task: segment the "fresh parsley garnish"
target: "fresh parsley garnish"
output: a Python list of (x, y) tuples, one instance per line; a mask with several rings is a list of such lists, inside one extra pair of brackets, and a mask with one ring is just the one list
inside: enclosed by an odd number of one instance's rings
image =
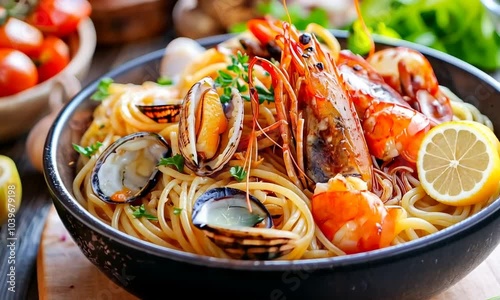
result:
[(171, 85), (173, 84), (173, 80), (171, 78), (164, 76), (162, 76), (157, 79), (157, 84), (166, 86)]
[(176, 167), (178, 171), (182, 172), (184, 169), (184, 158), (181, 154), (177, 154), (172, 157), (167, 158), (163, 158), (160, 160), (159, 165), (170, 166), (172, 165)]
[[(226, 103), (230, 101), (233, 87), (237, 88), (240, 93), (246, 92), (249, 88), (245, 85), (240, 83), (240, 80), (243, 80), (244, 82), (248, 82), (248, 62), (249, 58), (247, 54), (243, 54), (239, 51), (236, 56), (231, 56), (231, 64), (227, 66), (226, 70), (218, 70), (218, 76), (215, 80), (216, 85), (223, 89), (223, 95), (221, 95), (221, 102)], [(235, 77), (227, 71), (233, 72), (235, 75)]]
[(230, 168), (230, 173), (236, 180), (240, 181), (244, 180), (247, 174), (243, 167), (239, 166), (234, 166)]
[(174, 215), (179, 216), (183, 209), (181, 208), (174, 207), (174, 212), (173, 210)]
[(101, 79), (98, 85), (97, 90), (91, 97), (92, 100), (100, 101), (103, 100), (109, 96), (109, 89), (110, 85), (114, 82), (112, 78), (106, 78), (108, 77)]
[(73, 148), (79, 153), (85, 156), (90, 158), (93, 154), (97, 152), (98, 150), (102, 145), (102, 143), (98, 141), (97, 142), (89, 146), (85, 147), (83, 147), (74, 143), (73, 144)]
[[(231, 100), (232, 88), (236, 88), (241, 93), (248, 91), (248, 87), (245, 83), (249, 83), (248, 72), (248, 66), (249, 56), (238, 51), (235, 57), (233, 54), (231, 57), (231, 64), (225, 68), (227, 70), (219, 70), (217, 78), (215, 80), (216, 85), (222, 88), (223, 92), (220, 98), (222, 103), (226, 103)], [(256, 88), (259, 98), (259, 102), (262, 103), (265, 101), (272, 102), (274, 101), (274, 94), (272, 88), (269, 91), (263, 87), (259, 86)], [(248, 101), (251, 99), (248, 95), (243, 95), (243, 98)]]
[(139, 207), (130, 205), (130, 206), (133, 211), (133, 213), (132, 213), (135, 218), (139, 218), (144, 217), (148, 219), (149, 220), (158, 220), (158, 218), (146, 212), (146, 210), (144, 204), (143, 204), (140, 206)]

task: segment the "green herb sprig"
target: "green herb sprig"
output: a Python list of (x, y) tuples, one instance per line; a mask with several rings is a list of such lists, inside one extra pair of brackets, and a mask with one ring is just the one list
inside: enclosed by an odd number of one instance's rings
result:
[(157, 84), (165, 86), (168, 86), (173, 84), (173, 80), (171, 78), (164, 76), (160, 76), (157, 80)]
[(109, 90), (110, 85), (114, 82), (112, 78), (110, 78), (106, 77), (106, 78), (101, 79), (98, 85), (97, 90), (97, 91), (92, 94), (91, 99), (97, 101), (101, 101), (108, 97), (110, 95)]
[(173, 210), (174, 215), (179, 216), (183, 209), (182, 208), (174, 207), (174, 212)]
[(98, 141), (93, 144), (89, 146), (85, 147), (83, 147), (74, 143), (72, 144), (75, 151), (89, 158), (95, 153), (97, 152), (99, 148), (103, 145), (101, 142)]
[[(216, 85), (223, 88), (223, 95), (221, 95), (221, 102), (226, 103), (230, 101), (232, 93), (232, 88), (235, 86), (240, 93), (246, 92), (249, 88), (245, 85), (240, 83), (241, 78), (244, 82), (248, 82), (248, 64), (249, 56), (240, 52), (238, 52), (236, 56), (231, 56), (232, 63), (224, 70), (218, 70), (218, 76), (215, 80)], [(233, 72), (235, 75), (234, 77), (227, 71)]]
[[(240, 52), (237, 52), (236, 56), (231, 56), (231, 64), (224, 70), (218, 70), (218, 76), (215, 80), (215, 84), (223, 89), (223, 93), (221, 96), (221, 102), (226, 103), (231, 100), (232, 92), (232, 88), (236, 88), (241, 93), (248, 91), (248, 87), (246, 84), (242, 84), (241, 81), (247, 83), (249, 82), (248, 71), (248, 66), (249, 56)], [(256, 90), (258, 94), (260, 104), (265, 101), (274, 102), (274, 92), (272, 88), (269, 90), (261, 86), (256, 86)], [(250, 98), (247, 94), (242, 96), (245, 100), (250, 101)]]
[(159, 165), (166, 166), (175, 166), (176, 168), (179, 172), (183, 172), (184, 168), (184, 158), (181, 154), (177, 154), (173, 156), (168, 158), (162, 158), (159, 163)]
[(138, 207), (136, 206), (130, 205), (130, 207), (133, 211), (133, 213), (132, 213), (135, 218), (139, 218), (143, 217), (148, 219), (149, 220), (158, 220), (158, 218), (146, 212), (146, 210), (144, 204), (143, 204)]
[(242, 181), (246, 178), (247, 174), (247, 173), (243, 167), (239, 166), (234, 166), (230, 168), (230, 174), (237, 180), (241, 182)]

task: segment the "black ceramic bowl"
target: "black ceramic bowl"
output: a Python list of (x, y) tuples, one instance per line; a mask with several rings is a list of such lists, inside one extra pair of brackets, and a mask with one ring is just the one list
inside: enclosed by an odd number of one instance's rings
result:
[[(222, 299), (425, 299), (437, 294), (452, 286), (487, 258), (500, 241), (500, 200), (468, 219), (435, 234), (405, 244), (360, 254), (324, 259), (292, 261), (238, 261), (205, 257), (169, 249), (144, 242), (113, 229), (95, 218), (76, 202), (72, 193), (72, 183), (75, 173), (73, 165), (77, 153), (72, 149), (71, 142), (78, 142), (82, 131), (81, 125), (89, 120), (95, 102), (88, 99), (96, 89), (98, 80), (86, 87), (63, 108), (51, 129), (46, 144), (44, 155), (44, 165), (45, 177), (58, 213), (67, 229), (86, 257), (111, 279), (134, 295), (144, 299), (153, 298), (155, 294), (168, 299), (177, 291), (188, 299), (200, 293)], [(426, 55), (432, 64), (440, 83), (448, 87), (462, 98), (476, 106), (491, 118), (496, 129), (500, 130), (500, 83), (477, 69), (448, 55), (409, 43), (397, 42), (397, 44), (412, 47)], [(160, 49), (123, 65), (104, 76), (112, 77), (117, 82), (139, 84), (146, 80), (156, 80), (163, 50)], [(200, 40), (203, 45), (210, 46), (225, 40), (229, 36), (217, 36)], [(377, 39), (377, 48), (397, 45), (387, 40)], [(344, 47), (346, 32), (334, 31)]]

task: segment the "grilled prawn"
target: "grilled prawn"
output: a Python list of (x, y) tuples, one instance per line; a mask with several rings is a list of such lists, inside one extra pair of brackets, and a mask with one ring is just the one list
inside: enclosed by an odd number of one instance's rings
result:
[(395, 47), (378, 51), (371, 55), (367, 59), (368, 63), (373, 66), (388, 84), (404, 96), (413, 108), (422, 113), (436, 123), (440, 123), (444, 121), (450, 121), (453, 115), (450, 100), (440, 91), (437, 79), (430, 63), (421, 53), (415, 50), (404, 47)]
[(435, 124), (430, 118), (413, 108), (396, 90), (386, 83), (381, 75), (362, 57), (347, 50), (341, 50), (338, 61), (338, 67), (347, 84), (348, 89), (361, 121), (365, 139), (371, 154), (377, 158), (386, 161), (390, 160), (399, 156), (411, 163), (415, 163), (421, 141), (426, 132)]
[[(347, 92), (345, 84), (331, 58), (324, 50), (314, 35), (307, 33), (300, 33), (290, 24), (281, 22), (282, 33), (275, 36), (275, 44), (281, 47), (281, 59), (279, 67), (262, 58), (254, 58), (249, 67), (249, 71), (257, 63), (272, 75), (277, 114), (281, 121), (281, 129), (285, 153), (285, 160), (288, 160), (289, 173), (298, 174), (297, 177), (305, 176), (314, 183), (326, 182), (337, 174), (359, 177), (370, 186), (372, 181), (372, 165), (370, 155), (355, 108)], [(261, 42), (269, 43), (271, 39), (264, 36), (265, 32), (275, 32), (276, 21), (269, 21), (272, 30), (252, 32)], [(298, 168), (297, 172), (293, 171), (294, 163)], [(295, 161), (288, 157), (290, 153)]]

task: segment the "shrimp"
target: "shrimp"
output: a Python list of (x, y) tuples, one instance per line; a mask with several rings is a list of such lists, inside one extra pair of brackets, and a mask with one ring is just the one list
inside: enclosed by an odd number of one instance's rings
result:
[[(312, 183), (326, 182), (332, 177), (339, 173), (347, 176), (355, 176), (359, 177), (371, 186), (373, 172), (371, 158), (355, 108), (347, 92), (346, 87), (333, 61), (323, 50), (315, 36), (311, 34), (298, 32), (293, 25), (286, 22), (282, 22), (283, 33), (276, 35), (274, 39), (281, 48), (281, 58), (279, 66), (275, 68), (273, 64), (262, 58), (254, 58), (260, 60), (260, 65), (273, 76), (273, 83), (280, 87), (284, 82), (288, 83), (286, 95), (278, 94), (283, 88), (275, 89), (275, 98), (278, 116), (291, 126), (291, 130), (281, 128), (283, 136), (290, 140), (285, 141), (287, 148), (294, 140), (295, 156), (295, 165), (299, 168), (298, 173), (304, 173)], [(261, 40), (269, 43), (270, 39), (262, 36), (267, 30), (260, 28), (255, 34)], [(275, 26), (277, 22), (269, 21), (268, 23)], [(279, 68), (279, 72), (274, 69)]]
[(411, 163), (415, 163), (421, 141), (424, 135), (435, 123), (430, 119), (410, 106), (397, 91), (387, 84), (379, 73), (362, 57), (347, 50), (341, 50), (338, 62), (339, 69), (347, 84), (360, 119), (367, 144), (371, 154), (377, 158), (386, 161), (390, 160), (399, 156)]
[(337, 62), (339, 70), (348, 86), (353, 101), (359, 116), (363, 116), (367, 108), (374, 102), (385, 102), (396, 103), (410, 108), (410, 106), (399, 93), (386, 83), (382, 77), (362, 56), (353, 53), (349, 50), (341, 50)]
[(330, 179), (327, 183), (317, 183), (312, 200), (312, 214), (318, 226), (327, 239), (347, 254), (359, 253), (386, 247), (390, 245), (396, 234), (395, 226), (399, 212), (394, 208), (388, 209), (378, 196), (367, 190), (367, 185), (358, 178), (350, 177), (346, 178), (340, 174)]
[(295, 54), (291, 57), (299, 57), (303, 60), (293, 60), (294, 66), (290, 66), (293, 74), (302, 74), (301, 79), (292, 82), (297, 82), (296, 87), (298, 91), (300, 102), (300, 112), (305, 120), (305, 154), (309, 175), (317, 182), (325, 182), (337, 174), (360, 176), (366, 182), (371, 184), (372, 174), (371, 158), (364, 138), (363, 133), (355, 107), (347, 92), (345, 84), (340, 76), (337, 68), (331, 60), (327, 58), (314, 35), (306, 33), (300, 35), (298, 43), (292, 40), (287, 41), (289, 50)]
[[(347, 50), (341, 50), (337, 61), (340, 71), (345, 80), (362, 124), (365, 139), (372, 155), (381, 160), (387, 161), (400, 157), (414, 165), (422, 139), (426, 132), (438, 123), (452, 119), (452, 110), (448, 99), (440, 92), (436, 77), (428, 60), (420, 52), (402, 47), (390, 48), (376, 52), (372, 42), (372, 49), (366, 59)], [(360, 19), (365, 29), (368, 33), (359, 10), (359, 2), (355, 1)]]
[(394, 103), (384, 102), (377, 102), (368, 107), (363, 117), (362, 125), (366, 141), (372, 155), (384, 161), (387, 161), (400, 155), (406, 161), (414, 164), (417, 160), (417, 156), (422, 140), (425, 135), (434, 125), (432, 121), (424, 115), (411, 108)]
[[(275, 36), (273, 45), (279, 45), (281, 54), (279, 64), (274, 64), (265, 58), (253, 57), (249, 64), (249, 87), (253, 90), (251, 71), (256, 64), (271, 74), (274, 91), (277, 118), (281, 121), (278, 126), (269, 126), (280, 130), (281, 142), (280, 147), (283, 151), (283, 156), (289, 177), (295, 182), (312, 181), (312, 185), (304, 185), (314, 192), (311, 203), (313, 216), (317, 225), (326, 237), (346, 253), (357, 253), (389, 246), (395, 236), (396, 214), (387, 209), (380, 198), (370, 191), (373, 184), (373, 171), (372, 158), (367, 145), (362, 124), (363, 118), (359, 118), (358, 109), (362, 116), (367, 115), (367, 123), (372, 120), (370, 116), (376, 116), (371, 109), (376, 109), (375, 103), (386, 103), (381, 100), (373, 101), (373, 97), (358, 97), (360, 102), (357, 107), (354, 102), (352, 90), (330, 54), (322, 48), (314, 34), (298, 32), (290, 23), (282, 22), (283, 33)], [(405, 103), (398, 93), (385, 86), (389, 103), (403, 107)], [(266, 22), (259, 22), (257, 36), (267, 44), (274, 40), (262, 35), (266, 32), (275, 32), (277, 28), (267, 31), (260, 27)], [(378, 77), (378, 83), (383, 84), (383, 80)], [(268, 21), (275, 27), (276, 22)], [(268, 128), (263, 128), (260, 132), (265, 132)], [(254, 98), (254, 103), (260, 102)]]
[(453, 116), (450, 100), (440, 91), (437, 79), (430, 63), (421, 53), (415, 50), (404, 47), (395, 47), (381, 50), (376, 52), (366, 59), (379, 73), (384, 79), (386, 83), (403, 95), (414, 109), (421, 112), (436, 123), (440, 123), (446, 121), (450, 121)]

